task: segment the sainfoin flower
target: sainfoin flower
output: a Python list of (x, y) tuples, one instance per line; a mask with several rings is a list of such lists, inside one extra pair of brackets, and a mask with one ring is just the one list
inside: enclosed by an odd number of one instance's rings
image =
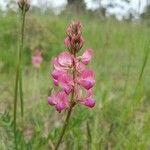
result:
[(94, 51), (90, 48), (86, 49), (84, 53), (80, 56), (77, 56), (77, 54), (83, 46), (84, 41), (81, 30), (82, 28), (81, 23), (77, 21), (71, 23), (67, 29), (67, 37), (65, 38), (64, 43), (68, 51), (61, 52), (59, 55), (52, 60), (53, 70), (51, 74), (53, 79), (54, 85), (59, 89), (57, 93), (56, 94), (53, 90), (48, 98), (48, 101), (49, 105), (54, 106), (58, 112), (60, 112), (65, 109), (67, 109), (71, 107), (73, 107), (78, 103), (79, 103), (88, 107), (91, 108), (95, 106), (95, 102), (93, 94), (93, 87), (95, 84), (95, 76), (94, 72), (90, 69), (87, 68), (87, 66), (90, 62), (92, 58), (93, 52)]
[(41, 52), (37, 49), (33, 55), (32, 58), (32, 65), (36, 68), (40, 68), (42, 61), (43, 63), (43, 58)]

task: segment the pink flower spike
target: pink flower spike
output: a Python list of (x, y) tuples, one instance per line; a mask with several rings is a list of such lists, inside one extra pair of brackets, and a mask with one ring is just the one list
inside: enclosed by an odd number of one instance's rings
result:
[(81, 57), (81, 60), (83, 64), (87, 65), (90, 61), (92, 57), (93, 53), (93, 50), (91, 49), (87, 49), (83, 54)]
[(58, 60), (58, 63), (63, 67), (67, 67), (65, 68), (71, 67), (73, 62), (73, 58), (71, 54), (68, 52), (62, 52), (58, 57), (57, 62)]
[(93, 54), (93, 50), (89, 48), (90, 49), (86, 49), (84, 53), (80, 56), (78, 56), (78, 51), (79, 53), (84, 44), (84, 39), (82, 35), (82, 26), (80, 22), (76, 21), (73, 21), (69, 26), (66, 31), (67, 35), (64, 41), (65, 47), (69, 50), (67, 51), (61, 52), (58, 56), (53, 59), (52, 64), (53, 64), (52, 79), (54, 83), (57, 88), (56, 90), (62, 90), (57, 93), (57, 94), (53, 93), (48, 97), (48, 101), (50, 105), (54, 106), (57, 111), (60, 112), (65, 109), (69, 107), (70, 107), (68, 113), (70, 113), (71, 112), (73, 107), (75, 107), (77, 103), (79, 103), (86, 106), (91, 108), (95, 106), (95, 101), (93, 97), (92, 87), (95, 85), (95, 75), (93, 71), (88, 69), (87, 70), (87, 65), (91, 60)]
[(83, 86), (84, 88), (88, 90), (92, 88), (94, 86), (95, 82), (95, 75), (93, 71), (91, 70), (87, 70), (87, 69), (83, 71), (82, 70), (81, 77), (79, 79), (79, 84)]

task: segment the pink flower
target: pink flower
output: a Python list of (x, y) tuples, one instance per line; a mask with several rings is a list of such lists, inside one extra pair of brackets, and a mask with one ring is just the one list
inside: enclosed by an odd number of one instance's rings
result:
[(58, 80), (61, 75), (65, 73), (66, 72), (62, 72), (64, 71), (54, 69), (52, 73), (53, 80), (55, 85), (58, 86)]
[(88, 93), (87, 97), (83, 98), (80, 102), (82, 104), (86, 106), (91, 108), (95, 106), (95, 100), (93, 98), (93, 93), (91, 89), (86, 92)]
[(93, 71), (91, 70), (85, 69), (87, 70), (82, 71), (81, 75), (78, 80), (79, 80), (79, 84), (83, 86), (84, 88), (88, 90), (92, 88), (94, 86), (95, 82), (95, 75)]
[(59, 54), (59, 56), (55, 58), (54, 59), (53, 61), (54, 69), (65, 72), (67, 70), (71, 68), (73, 63), (73, 59), (74, 59), (72, 55), (70, 53), (66, 52), (61, 52), (63, 53)]
[(79, 73), (80, 73), (86, 69), (86, 66), (80, 61), (76, 60), (76, 68)]
[(59, 70), (54, 70), (52, 73), (53, 80), (55, 85), (58, 86), (58, 85), (63, 88), (66, 93), (69, 94), (71, 92), (73, 85), (73, 80), (70, 74), (67, 73)]
[(60, 76), (65, 72), (63, 72), (59, 70), (54, 69), (52, 73), (52, 77), (57, 80), (58, 80), (59, 76)]
[(32, 56), (32, 65), (36, 68), (40, 68), (40, 66), (43, 60), (41, 53), (42, 52), (36, 51), (35, 55)]
[(52, 90), (51, 94), (52, 95), (48, 97), (48, 101), (49, 105), (52, 105), (53, 106), (57, 104), (57, 98), (55, 94), (54, 94)]
[(73, 57), (70, 53), (66, 52), (62, 52), (57, 58), (58, 63), (63, 67), (67, 67), (67, 68), (72, 66), (73, 61)]
[(58, 79), (58, 85), (63, 88), (66, 93), (67, 94), (68, 94), (72, 91), (73, 87), (73, 83), (74, 85), (73, 80), (71, 76), (72, 75), (67, 74), (63, 73), (65, 74), (60, 75)]
[(78, 88), (77, 90), (76, 88), (77, 97), (76, 97), (79, 102), (80, 103), (86, 106), (91, 108), (95, 106), (95, 100), (93, 98), (93, 94), (92, 89), (86, 91), (87, 95), (85, 96), (83, 96), (82, 90)]
[(65, 71), (64, 67), (61, 66), (58, 62), (58, 58), (57, 57), (53, 59), (52, 62), (53, 65), (55, 70), (64, 71)]
[(82, 63), (86, 65), (90, 62), (91, 59), (93, 54), (93, 50), (91, 49), (87, 49), (80, 58)]
[(84, 100), (80, 102), (82, 104), (86, 106), (91, 108), (95, 106), (95, 100), (91, 97), (87, 97), (86, 99), (82, 99)]
[(60, 112), (64, 109), (68, 107), (69, 107), (68, 98), (65, 92), (61, 91), (60, 91), (56, 94), (55, 95), (52, 91), (51, 96), (48, 97), (48, 101), (49, 105), (55, 106), (56, 110), (59, 112)]

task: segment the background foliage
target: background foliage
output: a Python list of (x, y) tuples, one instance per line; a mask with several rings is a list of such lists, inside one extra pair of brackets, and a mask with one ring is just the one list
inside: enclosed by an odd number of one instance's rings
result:
[[(104, 149), (114, 149), (143, 150), (150, 149), (150, 131), (149, 127), (150, 121), (150, 66), (149, 56), (150, 28), (145, 24), (135, 23), (123, 21), (119, 22), (112, 18), (103, 20), (86, 12), (82, 12), (79, 14), (68, 12), (63, 12), (61, 15), (55, 16), (51, 13), (38, 13), (30, 11), (27, 15), (26, 24), (26, 31), (25, 45), (23, 53), (23, 63), (24, 67), (23, 74), (23, 84), (25, 104), (25, 116), (24, 139), (18, 129), (18, 144), (23, 141), (25, 149), (41, 150), (46, 149), (52, 149), (55, 142), (58, 137), (64, 119), (65, 113), (57, 114), (52, 107), (47, 106), (47, 98), (49, 91), (53, 85), (50, 79), (50, 62), (52, 58), (65, 49), (63, 42), (66, 28), (72, 19), (79, 19), (83, 25), (83, 35), (85, 39), (85, 45), (83, 49), (90, 47), (94, 49), (94, 57), (91, 66), (96, 71), (96, 85), (94, 92), (96, 102), (96, 106), (93, 110), (80, 106), (74, 109), (68, 130), (62, 144), (61, 149), (91, 149), (95, 150)], [(16, 68), (16, 61), (18, 45), (19, 17), (15, 12), (8, 12), (0, 17), (0, 92), (1, 90), (0, 99), (0, 149), (4, 150), (13, 149), (12, 114), (15, 72)], [(31, 64), (32, 51), (37, 47), (41, 49), (44, 57), (44, 62), (39, 70), (35, 70)]]

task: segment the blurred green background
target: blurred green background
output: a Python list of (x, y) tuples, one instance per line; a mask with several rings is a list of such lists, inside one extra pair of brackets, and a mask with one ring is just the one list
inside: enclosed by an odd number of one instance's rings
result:
[[(138, 19), (134, 19), (134, 13), (118, 21), (114, 15), (104, 16), (102, 11), (105, 8), (101, 7), (96, 11), (86, 10), (82, 2), (69, 4), (69, 1), (67, 6), (59, 15), (55, 15), (49, 7), (44, 11), (40, 8), (33, 6), (26, 15), (25, 34), (25, 43), (23, 53), (23, 88), (25, 105), (24, 138), (24, 149), (31, 150), (43, 150), (52, 149), (54, 144), (57, 140), (62, 127), (66, 112), (59, 114), (51, 107), (47, 103), (47, 99), (50, 90), (53, 86), (50, 76), (51, 68), (50, 62), (52, 57), (65, 50), (64, 39), (66, 36), (66, 28), (72, 20), (79, 20), (83, 26), (83, 35), (85, 40), (85, 44), (81, 51), (81, 54), (87, 48), (93, 48), (94, 54), (92, 62), (89, 67), (93, 69), (96, 73), (96, 85), (94, 89), (94, 95), (96, 100), (96, 104), (95, 108), (91, 109), (78, 105), (73, 111), (69, 126), (60, 148), (62, 150), (81, 150), (85, 149), (94, 150), (113, 150), (150, 150), (150, 61), (148, 56), (150, 49), (150, 32), (149, 19), (150, 21), (149, 4), (146, 8), (144, 13), (140, 13)], [(17, 6), (14, 2), (10, 2), (6, 11), (1, 10), (0, 17), (0, 108), (0, 150), (6, 150), (13, 149), (13, 135), (12, 122), (13, 104), (15, 77), (16, 67), (18, 55), (18, 46), (20, 27), (20, 15), (19, 11), (15, 9)], [(37, 47), (41, 49), (44, 60), (39, 71), (32, 66), (31, 61), (33, 50)], [(19, 124), (20, 113), (19, 109), (18, 119)]]

